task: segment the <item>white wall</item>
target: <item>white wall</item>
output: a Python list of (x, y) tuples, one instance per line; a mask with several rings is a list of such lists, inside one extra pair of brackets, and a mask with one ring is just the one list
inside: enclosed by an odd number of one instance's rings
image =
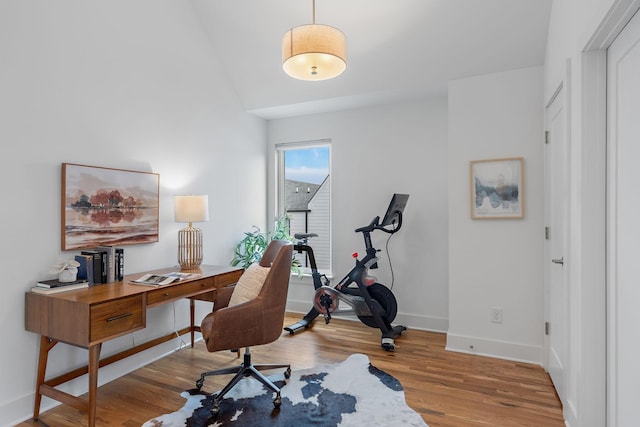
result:
[[(428, 101), (420, 101), (268, 121), (269, 212), (275, 215), (274, 194), (275, 188), (274, 145), (280, 143), (331, 138), (332, 222), (333, 272), (338, 281), (353, 267), (352, 252), (364, 253), (363, 235), (353, 232), (358, 227), (366, 225), (376, 216), (383, 216), (393, 192), (410, 194), (402, 229), (392, 237), (389, 246), (395, 277), (394, 293), (398, 301), (398, 315), (395, 322), (418, 328), (446, 331), (448, 314), (447, 225), (448, 221), (447, 156), (447, 98), (435, 98)], [(313, 287), (310, 281), (293, 281), (289, 296), (289, 309), (305, 312), (311, 307)], [(371, 271), (382, 283), (391, 286), (391, 275), (384, 244), (388, 234), (377, 232), (372, 234), (373, 245), (383, 250), (378, 270)], [(396, 343), (401, 345), (401, 337)]]
[[(542, 67), (534, 67), (452, 81), (449, 85), (448, 199), (449, 205), (449, 329), (447, 337), (447, 349), (538, 363), (542, 363), (543, 327), (543, 278), (542, 265), (543, 243), (543, 187), (542, 164), (543, 144)], [(507, 157), (524, 157), (524, 219), (472, 220), (470, 216), (469, 161)], [(491, 323), (491, 311), (493, 307), (503, 308), (503, 324)]]
[[(566, 70), (566, 60), (573, 59), (574, 77), (579, 80), (580, 75), (580, 54), (602, 20), (613, 4), (618, 3), (629, 3), (629, 1), (605, 0), (554, 0), (550, 18), (544, 69), (545, 77), (545, 102), (549, 100), (560, 83), (565, 80)], [(575, 91), (574, 95), (579, 98), (579, 91)]]
[[(8, 425), (32, 416), (39, 336), (24, 330), (24, 293), (36, 280), (49, 277), (48, 270), (59, 256), (70, 257), (76, 252), (60, 252), (60, 163), (69, 162), (160, 173), (160, 242), (125, 247), (127, 273), (175, 265), (177, 230), (185, 225), (173, 221), (173, 194), (209, 194), (211, 221), (200, 224), (204, 232), (205, 264), (229, 264), (235, 243), (253, 223), (264, 227), (266, 206), (265, 121), (244, 113), (188, 3), (160, 0), (91, 2), (6, 0), (0, 3), (0, 150), (3, 162), (0, 170), (4, 201), (0, 226), (3, 243), (0, 247), (3, 295), (0, 301), (1, 340), (0, 425)], [(111, 354), (151, 337), (161, 336), (188, 324), (188, 301), (149, 310), (146, 329), (103, 345), (103, 355)], [(179, 346), (178, 340), (100, 370), (100, 383), (121, 375)], [(87, 351), (60, 344), (50, 353), (49, 376), (86, 363)], [(66, 388), (75, 393), (86, 392), (87, 380), (82, 377)], [(44, 410), (52, 405), (52, 400), (44, 399)], [(200, 317), (208, 307), (199, 306)]]

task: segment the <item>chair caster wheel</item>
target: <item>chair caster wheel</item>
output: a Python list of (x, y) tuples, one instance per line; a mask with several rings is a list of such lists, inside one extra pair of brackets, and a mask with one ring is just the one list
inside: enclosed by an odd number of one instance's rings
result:
[(212, 415), (212, 417), (216, 417), (219, 414), (220, 410), (220, 404), (218, 401), (216, 404), (215, 402), (210, 411), (210, 412)]
[(197, 380), (195, 384), (198, 391), (200, 391), (203, 385), (204, 381), (202, 380)]
[(285, 371), (284, 376), (287, 380), (288, 379), (291, 377), (291, 371), (290, 367)]
[(276, 409), (280, 408), (281, 404), (282, 404), (282, 400), (280, 394), (278, 394), (276, 398), (275, 398), (273, 402), (274, 406)]

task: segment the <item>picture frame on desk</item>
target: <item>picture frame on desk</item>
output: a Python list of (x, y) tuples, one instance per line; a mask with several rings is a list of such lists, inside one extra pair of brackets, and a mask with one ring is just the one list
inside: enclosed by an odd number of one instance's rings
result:
[(155, 173), (67, 163), (62, 163), (61, 174), (61, 246), (62, 250), (85, 249), (103, 245), (124, 245), (157, 242), (159, 238), (159, 174)]

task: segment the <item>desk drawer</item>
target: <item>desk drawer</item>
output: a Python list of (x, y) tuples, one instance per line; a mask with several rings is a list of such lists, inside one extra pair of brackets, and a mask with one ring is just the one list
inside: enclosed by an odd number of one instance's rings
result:
[(91, 321), (90, 342), (94, 343), (98, 342), (140, 329), (145, 326), (144, 296), (140, 294), (91, 306)]
[(149, 306), (165, 303), (174, 300), (184, 298), (206, 292), (215, 289), (215, 282), (213, 278), (209, 278), (200, 280), (172, 285), (171, 285), (148, 292), (147, 297), (147, 302)]

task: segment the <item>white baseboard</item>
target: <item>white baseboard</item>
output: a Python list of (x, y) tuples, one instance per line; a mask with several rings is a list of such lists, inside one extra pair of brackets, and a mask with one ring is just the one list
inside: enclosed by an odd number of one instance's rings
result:
[[(510, 342), (492, 340), (451, 334), (447, 334), (446, 350), (464, 353), (535, 364), (542, 365), (542, 347)], [(409, 329), (427, 330), (442, 333), (448, 333), (448, 319), (402, 313), (398, 313), (393, 323), (405, 325)], [(288, 300), (287, 304), (287, 311), (304, 314), (308, 312), (311, 307), (309, 301)], [(354, 316), (335, 316), (355, 321), (359, 320)]]
[(534, 346), (518, 343), (501, 341), (458, 335), (447, 333), (447, 339), (446, 350), (468, 354), (472, 354), (508, 360), (536, 364), (542, 366), (542, 358), (543, 348), (540, 346)]
[(565, 426), (568, 427), (577, 426), (579, 425), (575, 411), (572, 410), (575, 408), (565, 408), (563, 405), (563, 416), (565, 420)]
[[(98, 386), (108, 383), (131, 372), (180, 349), (184, 345), (181, 340), (176, 348), (177, 338), (158, 345), (128, 357), (113, 364), (100, 368), (98, 376)], [(32, 418), (33, 414), (35, 395), (35, 391), (12, 400), (0, 403), (0, 425), (7, 427), (13, 426)], [(88, 392), (88, 379), (86, 374), (58, 387), (60, 389), (77, 397)], [(43, 413), (59, 405), (61, 403), (43, 396), (39, 413)], [(182, 336), (184, 343), (188, 342), (190, 347), (190, 339), (186, 336)], [(196, 341), (201, 339), (200, 333), (196, 333)]]
[[(409, 329), (425, 330), (430, 331), (444, 333), (448, 330), (448, 319), (424, 316), (404, 313), (398, 313), (393, 322), (394, 326), (400, 324), (405, 326)], [(311, 309), (311, 305), (309, 301), (299, 301), (288, 299), (286, 308), (288, 312), (297, 313), (305, 314)], [(336, 318), (343, 318), (349, 320), (360, 321), (354, 316), (336, 316)]]
[[(24, 421), (31, 419), (32, 417), (34, 405), (34, 393), (22, 396), (10, 401), (3, 402), (0, 405), (0, 424), (4, 427), (14, 426)], [(43, 406), (42, 405), (44, 411), (44, 404)]]

